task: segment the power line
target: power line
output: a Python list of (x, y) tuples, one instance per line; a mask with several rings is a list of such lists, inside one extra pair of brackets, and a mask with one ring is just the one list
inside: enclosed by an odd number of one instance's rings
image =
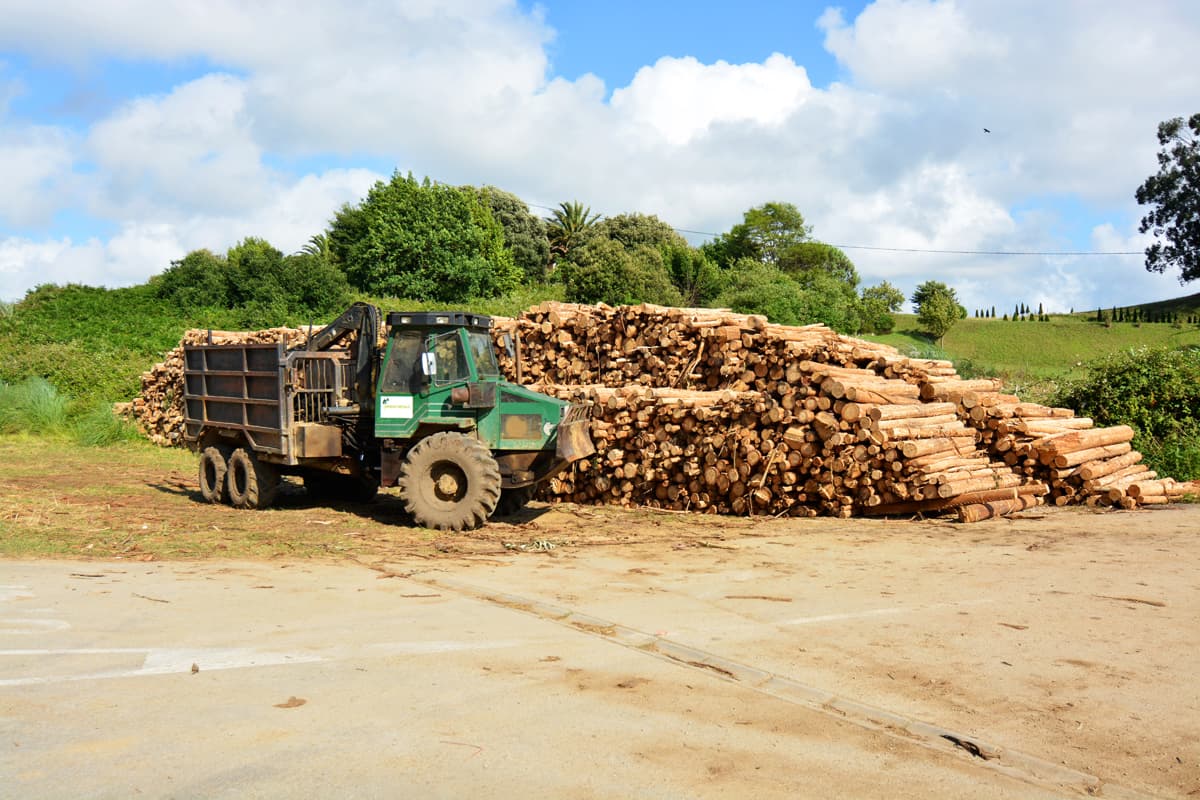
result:
[[(909, 248), (823, 243), (840, 249), (861, 250), (883, 252), (931, 254), (977, 255), (994, 256), (1119, 256), (1143, 255), (1143, 251), (1025, 251), (941, 249)], [(717, 237), (723, 234), (680, 228), (671, 226), (672, 230), (681, 233)], [(559, 209), (528, 203), (530, 207), (542, 209), (553, 212)]]
[(843, 249), (854, 249), (874, 251), (921, 253), (934, 254), (984, 255), (1003, 256), (1108, 256), (1143, 255), (1142, 251), (996, 251), (974, 250), (953, 250), (879, 247), (875, 246), (851, 245), (834, 244), (833, 246)]

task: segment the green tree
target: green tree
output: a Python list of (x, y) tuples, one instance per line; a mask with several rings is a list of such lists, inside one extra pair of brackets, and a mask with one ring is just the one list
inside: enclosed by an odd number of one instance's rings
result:
[(345, 276), (340, 269), (321, 255), (302, 252), (283, 258), (282, 273), (286, 289), (289, 310), (293, 316), (297, 315), (311, 319), (330, 317), (345, 309), (350, 301), (351, 290)]
[(627, 213), (604, 218), (593, 225), (585, 232), (584, 237), (602, 236), (615, 240), (627, 249), (633, 249), (639, 246), (647, 246), (655, 248), (676, 247), (687, 247), (687, 241), (669, 225), (655, 216), (636, 213)]
[(769, 202), (745, 212), (742, 222), (737, 224), (727, 233), (716, 238), (705, 247), (707, 255), (722, 268), (729, 268), (742, 259), (754, 259), (773, 266), (778, 266), (785, 252), (796, 245), (809, 241), (811, 229), (805, 222), (803, 215), (793, 204), (780, 202)]
[(790, 246), (781, 253), (778, 264), (783, 271), (794, 276), (813, 270), (821, 270), (856, 289), (860, 279), (854, 264), (842, 250), (834, 246), (819, 242), (810, 241), (797, 243)]
[(1179, 268), (1181, 284), (1200, 277), (1200, 137), (1200, 113), (1192, 115), (1185, 123), (1181, 116), (1162, 122), (1158, 128), (1158, 172), (1145, 180), (1135, 193), (1137, 203), (1152, 207), (1140, 223), (1139, 232), (1152, 234), (1157, 240), (1145, 250), (1145, 266), (1147, 270), (1161, 273), (1171, 268)]
[(548, 238), (552, 256), (556, 258), (566, 258), (589, 230), (599, 219), (600, 215), (592, 213), (590, 209), (577, 201), (560, 203), (558, 208), (554, 210), (547, 226)]
[(480, 201), (489, 209), (493, 217), (503, 227), (505, 244), (511, 252), (514, 264), (520, 269), (526, 281), (533, 282), (544, 280), (550, 260), (550, 245), (545, 221), (531, 213), (527, 205), (517, 196), (494, 187), (487, 186), (477, 190)]
[(925, 330), (940, 344), (944, 336), (959, 319), (965, 318), (966, 310), (958, 301), (955, 291), (943, 283), (935, 281), (926, 281), (918, 286), (911, 297), (911, 301), (916, 309), (918, 324)]
[(683, 304), (690, 307), (704, 307), (714, 302), (726, 285), (726, 275), (700, 250), (684, 245), (668, 245), (662, 249), (664, 263), (671, 281), (681, 295)]
[(889, 282), (884, 281), (878, 285), (867, 287), (862, 290), (861, 300), (864, 331), (878, 333), (889, 333), (894, 329), (895, 321), (893, 314), (901, 308), (905, 299), (903, 293)]
[(230, 306), (228, 265), (225, 258), (214, 254), (206, 248), (190, 252), (182, 259), (172, 262), (170, 267), (161, 274), (152, 278), (150, 282), (157, 296), (173, 303), (180, 308), (189, 311), (204, 309), (224, 309)]
[(325, 236), (330, 257), (333, 263), (343, 270), (354, 285), (358, 284), (357, 276), (351, 276), (352, 264), (357, 265), (367, 258), (365, 252), (368, 242), (368, 233), (370, 225), (370, 215), (362, 205), (355, 206), (345, 202), (336, 213)]
[(473, 190), (416, 180), (396, 173), (388, 183), (377, 182), (359, 208), (345, 206), (334, 219), (330, 231), (331, 249), (354, 287), (366, 292), (442, 302), (459, 302), (467, 299), (497, 296), (518, 286), (522, 277), (504, 240), (504, 231)]
[(303, 245), (298, 253), (318, 258), (328, 263), (333, 261), (330, 238), (328, 234), (324, 232), (312, 235), (307, 242)]
[[(930, 297), (936, 294), (948, 294), (954, 302), (958, 310), (958, 319), (966, 318), (967, 313), (965, 307), (959, 304), (955, 291), (942, 282), (929, 280), (924, 282), (917, 287), (910, 298), (913, 307), (919, 311), (920, 306)], [(1020, 312), (1014, 311), (1014, 318)]]

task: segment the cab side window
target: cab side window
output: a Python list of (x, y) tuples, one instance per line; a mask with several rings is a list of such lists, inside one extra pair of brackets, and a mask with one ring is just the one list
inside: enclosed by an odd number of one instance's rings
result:
[(439, 385), (468, 380), (470, 376), (469, 367), (458, 331), (454, 331), (430, 338), (429, 349), (436, 357), (436, 372), (434, 376), (434, 383)]

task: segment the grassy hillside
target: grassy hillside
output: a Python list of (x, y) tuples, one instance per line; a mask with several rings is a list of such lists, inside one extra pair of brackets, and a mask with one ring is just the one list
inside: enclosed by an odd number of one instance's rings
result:
[[(157, 298), (149, 285), (113, 290), (81, 286), (43, 287), (0, 313), (0, 383), (14, 384), (33, 376), (46, 378), (55, 389), (78, 407), (132, 399), (140, 389), (140, 374), (162, 358), (163, 354), (178, 344), (184, 331), (190, 328), (239, 329), (283, 325), (322, 324), (330, 320), (291, 318), (247, 319), (245, 310), (213, 310), (187, 313)], [(500, 298), (457, 304), (464, 310), (495, 315), (510, 315), (548, 299), (561, 299), (561, 287), (526, 288)], [(364, 298), (388, 310), (442, 308), (443, 304), (417, 302), (394, 298)]]
[[(1114, 323), (1108, 327), (1080, 315), (1050, 316), (1049, 322), (1021, 322), (968, 318), (957, 323), (946, 336), (940, 347), (941, 357), (952, 358), (963, 375), (1001, 377), (1017, 394), (1030, 393), (1036, 399), (1048, 393), (1055, 382), (1082, 376), (1088, 362), (1112, 353), (1140, 346), (1167, 346), (1200, 345), (1200, 326), (1192, 325)], [(890, 344), (903, 350), (936, 356), (938, 350), (918, 328), (915, 315), (897, 315), (896, 332), (885, 336), (869, 336), (865, 338)]]

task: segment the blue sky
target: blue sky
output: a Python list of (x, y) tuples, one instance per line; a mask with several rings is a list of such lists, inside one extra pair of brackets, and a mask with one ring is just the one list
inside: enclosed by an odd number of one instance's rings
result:
[[(638, 2), (634, 0), (615, 0), (603, 3), (571, 2), (545, 2), (538, 4), (544, 9), (546, 22), (558, 32), (548, 51), (554, 73), (572, 79), (591, 71), (604, 79), (609, 86), (626, 86), (638, 70), (665, 56), (677, 57), (692, 56), (707, 64), (721, 60), (731, 63), (761, 62), (774, 53), (788, 54), (804, 65), (814, 86), (826, 86), (838, 77), (838, 63), (823, 49), (823, 36), (815, 23), (829, 3), (783, 2), (776, 0), (745, 0), (741, 2)], [(838, 3), (847, 13), (856, 14), (864, 3)]]
[(247, 235), (263, 236), (288, 252), (322, 229), (332, 212), (396, 169), (451, 182), (500, 185), (538, 208), (577, 198), (601, 213), (644, 212), (688, 230), (725, 232), (752, 206), (776, 199), (797, 204), (823, 241), (881, 249), (849, 250), (866, 284), (887, 279), (907, 292), (930, 277), (953, 285), (969, 308), (1041, 303), (1056, 310), (1149, 301), (1192, 291), (1168, 276), (1146, 274), (1138, 256), (978, 256), (914, 250), (1138, 252), (1146, 246), (1132, 192), (1155, 167), (1155, 128), (1163, 118), (1194, 113), (1200, 85), (1191, 54), (1200, 38), (1200, 6), (1168, 0), (1138, 4), (970, 0), (884, 0), (838, 4), (749, 0), (743, 3), (480, 0), (195, 4), (172, 0), (136, 0), (109, 7), (71, 0), (56, 5), (10, 0), (0, 35), (0, 223), (0, 299), (13, 300), (42, 281), (122, 285), (144, 281), (193, 248), (222, 250)]

